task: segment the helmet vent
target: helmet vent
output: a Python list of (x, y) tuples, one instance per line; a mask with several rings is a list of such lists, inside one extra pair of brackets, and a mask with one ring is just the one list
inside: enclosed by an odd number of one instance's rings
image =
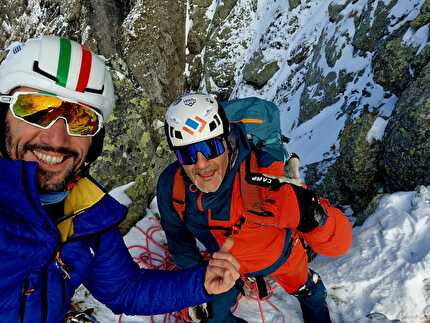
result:
[(175, 131), (174, 134), (175, 132), (175, 137), (178, 139), (183, 139), (182, 135), (180, 131)]
[(56, 82), (57, 82), (57, 78), (54, 76), (44, 71), (39, 68), (39, 63), (38, 61), (34, 61), (33, 67), (33, 71), (42, 75)]
[(12, 50), (12, 53), (15, 54), (16, 54), (21, 51), (23, 47), (21, 46), (23, 45), (17, 45), (19, 46), (15, 46)]
[(213, 131), (217, 126), (216, 122), (214, 121), (212, 121), (209, 125), (210, 131)]
[(169, 126), (169, 136), (172, 137), (173, 137), (173, 131), (174, 131), (173, 127)]
[(218, 126), (219, 124), (220, 126), (221, 122), (219, 118), (218, 115), (214, 115), (214, 118), (217, 123)]
[(99, 94), (103, 94), (104, 90), (104, 84), (101, 89), (97, 90), (99, 89), (87, 88), (85, 88), (83, 92), (86, 92)]

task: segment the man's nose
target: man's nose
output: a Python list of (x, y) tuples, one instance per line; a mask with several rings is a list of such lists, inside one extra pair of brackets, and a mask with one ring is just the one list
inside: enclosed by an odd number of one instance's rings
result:
[(200, 169), (204, 169), (204, 168), (208, 167), (209, 163), (208, 161), (201, 152), (198, 152), (197, 155), (197, 162), (195, 164), (196, 167)]
[(67, 132), (67, 127), (65, 119), (59, 118), (51, 127), (43, 131), (42, 140), (45, 143), (55, 147), (56, 146), (63, 146), (67, 143), (70, 138), (70, 137)]

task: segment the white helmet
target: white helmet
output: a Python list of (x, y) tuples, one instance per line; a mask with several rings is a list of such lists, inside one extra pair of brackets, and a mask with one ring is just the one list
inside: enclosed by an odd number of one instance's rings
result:
[(0, 94), (9, 94), (14, 88), (22, 86), (29, 87), (48, 92), (89, 105), (100, 111), (105, 121), (113, 109), (115, 100), (112, 81), (110, 73), (106, 66), (103, 58), (93, 53), (78, 43), (67, 39), (54, 36), (41, 36), (43, 37), (30, 39), (25, 42), (12, 45), (7, 56), (0, 66)]
[(222, 135), (225, 135), (228, 130), (228, 123), (224, 112), (213, 96), (201, 94), (188, 94), (179, 98), (177, 101), (170, 105), (166, 113), (166, 118), (165, 129), (168, 142), (171, 148), (181, 146), (183, 146), (202, 141)]

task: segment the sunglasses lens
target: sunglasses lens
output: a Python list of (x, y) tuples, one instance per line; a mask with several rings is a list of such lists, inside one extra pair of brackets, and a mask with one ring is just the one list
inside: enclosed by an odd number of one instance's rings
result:
[(96, 112), (92, 109), (88, 107), (79, 104), (68, 102), (64, 102), (64, 107), (66, 114), (70, 133), (74, 135), (95, 135), (99, 129), (99, 117)]
[(183, 165), (191, 165), (197, 163), (197, 155), (200, 151), (207, 160), (209, 160), (218, 157), (224, 153), (225, 149), (222, 138), (216, 137), (204, 141), (189, 145), (176, 148), (175, 153), (180, 164)]
[(43, 127), (48, 127), (51, 123), (59, 118), (63, 118), (67, 120), (68, 131), (70, 135), (85, 136), (93, 136), (98, 132), (100, 125), (99, 118), (101, 117), (91, 108), (81, 104), (65, 101), (55, 96), (32, 93), (30, 94), (19, 94), (12, 108), (15, 115), (25, 121)]

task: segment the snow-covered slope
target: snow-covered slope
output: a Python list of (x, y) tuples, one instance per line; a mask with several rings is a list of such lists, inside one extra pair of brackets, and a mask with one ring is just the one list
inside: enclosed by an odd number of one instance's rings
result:
[[(282, 127), (284, 134), (291, 138), (288, 149), (301, 155), (303, 165), (319, 162), (329, 157), (337, 157), (339, 146), (339, 135), (348, 117), (358, 116), (364, 108), (372, 110), (385, 119), (390, 116), (398, 99), (395, 95), (388, 93), (375, 81), (372, 63), (375, 53), (371, 51), (358, 51), (353, 42), (359, 31), (355, 21), (357, 16), (364, 16), (369, 12), (369, 26), (373, 25), (380, 6), (386, 5), (390, 10), (384, 14), (392, 21), (386, 34), (394, 32), (416, 17), (424, 1), (399, 1), (390, 9), (390, 1), (313, 1), (291, 8), (287, 1), (258, 1), (254, 20), (231, 35), (228, 50), (235, 54), (219, 60), (218, 66), (235, 64), (235, 87), (231, 96), (236, 97), (258, 96), (276, 102), (281, 110)], [(279, 69), (260, 90), (249, 84), (244, 75), (244, 67), (256, 53), (261, 53), (263, 62), (277, 62)], [(420, 49), (428, 45), (428, 24), (418, 32), (410, 28), (405, 37), (405, 43)], [(314, 102), (329, 102), (306, 121), (300, 114)], [(241, 1), (229, 15), (233, 17), (249, 7), (248, 1)], [(339, 20), (334, 22), (328, 13), (330, 7), (343, 7), (339, 14)], [(353, 102), (357, 102), (357, 108), (353, 112), (345, 113), (345, 107)], [(303, 53), (303, 60), (294, 64), (294, 59), (299, 53)], [(320, 85), (331, 78), (332, 88)], [(345, 84), (341, 85), (344, 75), (350, 75)], [(329, 94), (330, 90), (337, 92), (334, 98)], [(245, 48), (241, 45), (244, 41), (249, 45)], [(227, 20), (226, 25), (231, 26), (231, 22)], [(383, 130), (378, 140), (382, 138)]]
[[(396, 319), (406, 323), (422, 323), (430, 321), (430, 187), (421, 186), (417, 191), (397, 193), (381, 197), (374, 213), (362, 226), (353, 229), (353, 246), (345, 256), (338, 258), (317, 257), (310, 266), (320, 273), (328, 291), (328, 302), (333, 321), (338, 323), (347, 322), (389, 322)], [(278, 286), (269, 280), (274, 289), (273, 294), (263, 305), (263, 312), (266, 322), (282, 322), (295, 323), (302, 322), (300, 308), (294, 297), (288, 295)], [(141, 230), (145, 231), (158, 225), (158, 220), (150, 214), (137, 225), (141, 229), (135, 228), (124, 238), (128, 246), (136, 245), (145, 246), (154, 253), (163, 254), (162, 250), (154, 243), (147, 245), (147, 241)], [(110, 311), (87, 295), (82, 287), (74, 300), (81, 301), (80, 307), (96, 307), (96, 318), (102, 323), (119, 322), (119, 317), (113, 315)], [(256, 300), (241, 298), (236, 314), (246, 319), (251, 323), (263, 322)], [(127, 317), (123, 316), (120, 322), (151, 322), (148, 317)], [(165, 238), (162, 232), (157, 232), (154, 236), (154, 240), (163, 242)], [(130, 250), (135, 257), (141, 252), (134, 248)], [(164, 316), (157, 316), (154, 322), (163, 322)], [(154, 201), (151, 213), (156, 213), (156, 205)], [(381, 321), (382, 315), (377, 313), (381, 313), (388, 318)]]

